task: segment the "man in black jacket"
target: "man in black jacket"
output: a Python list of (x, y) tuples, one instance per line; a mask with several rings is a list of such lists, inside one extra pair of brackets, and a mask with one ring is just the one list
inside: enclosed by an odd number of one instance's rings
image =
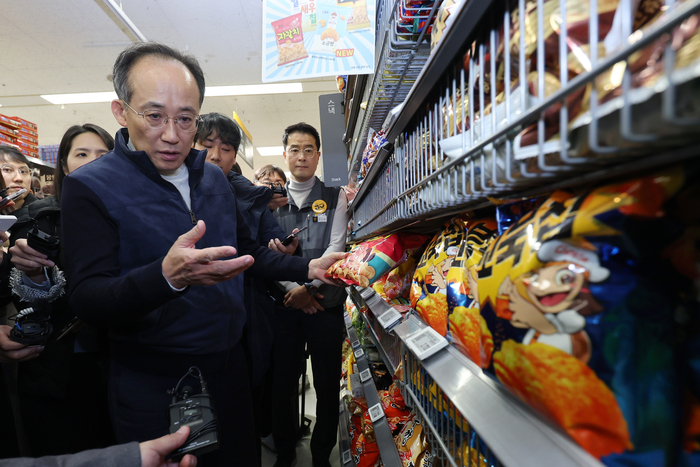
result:
[[(236, 205), (236, 198), (220, 168), (205, 163), (205, 154), (192, 148), (204, 94), (204, 75), (196, 60), (165, 45), (150, 42), (131, 45), (121, 53), (114, 65), (113, 82), (118, 98), (111, 103), (112, 113), (124, 128), (116, 135), (114, 151), (70, 174), (64, 181), (62, 204), (62, 229), (71, 307), (87, 324), (109, 326), (111, 346), (110, 379), (110, 410), (118, 442), (141, 441), (163, 435), (169, 428), (168, 408), (174, 395), (167, 394), (192, 367), (200, 368), (216, 406), (219, 428), (219, 450), (205, 456), (210, 465), (252, 465), (256, 463), (247, 365), (240, 340), (245, 321), (241, 272), (249, 268), (250, 273), (273, 278), (321, 278), (338, 255), (311, 261), (280, 254), (257, 245)], [(184, 383), (199, 388), (198, 380), (184, 379)]]

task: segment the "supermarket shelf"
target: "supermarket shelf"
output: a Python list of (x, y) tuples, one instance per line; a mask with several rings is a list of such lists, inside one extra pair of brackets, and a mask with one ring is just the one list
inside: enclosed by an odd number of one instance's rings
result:
[[(419, 363), (426, 371), (500, 461), (506, 466), (533, 467), (548, 465), (602, 467), (600, 463), (578, 445), (560, 428), (520, 401), (496, 381), (488, 376), (476, 365), (450, 345)], [(410, 335), (428, 326), (415, 315), (410, 315), (408, 319), (392, 329), (404, 343)], [(391, 307), (370, 288), (358, 290), (370, 309), (376, 310), (377, 315), (383, 314)], [(532, 453), (524, 457), (523, 452)], [(410, 374), (405, 368), (405, 374)]]
[(340, 464), (344, 467), (357, 467), (352, 457), (351, 448), (351, 441), (348, 429), (349, 423), (349, 416), (346, 401), (341, 396), (339, 406), (340, 415), (339, 424), (339, 444)]
[[(383, 416), (373, 422), (373, 428), (383, 464), (388, 467), (401, 467), (402, 465), (386, 416)], [(377, 389), (371, 377), (362, 383), (365, 394), (365, 399), (370, 410), (378, 404), (381, 411), (381, 404)], [(359, 372), (369, 371), (369, 365), (364, 353), (360, 348), (354, 345), (356, 361)], [(347, 328), (349, 338), (351, 343), (358, 342), (358, 337), (354, 327)]]
[(38, 167), (36, 168), (42, 169), (47, 168), (52, 170), (55, 169), (55, 165), (33, 157), (27, 157), (27, 159), (31, 166)]
[(348, 211), (354, 210), (355, 207), (360, 204), (367, 193), (372, 183), (372, 181), (377, 179), (379, 172), (393, 151), (393, 146), (391, 143), (387, 143), (381, 147), (369, 171), (352, 202), (348, 205)]
[(473, 31), (489, 8), (496, 1), (492, 0), (464, 1), (458, 6), (458, 10), (454, 15), (454, 19), (450, 26), (443, 34), (442, 39), (432, 51), (430, 56), (404, 101), (404, 108), (388, 131), (387, 140), (394, 141), (409, 123), (415, 113), (419, 111), (425, 100), (444, 73), (452, 64), (455, 57), (464, 47), (470, 37), (461, 32), (466, 31)]

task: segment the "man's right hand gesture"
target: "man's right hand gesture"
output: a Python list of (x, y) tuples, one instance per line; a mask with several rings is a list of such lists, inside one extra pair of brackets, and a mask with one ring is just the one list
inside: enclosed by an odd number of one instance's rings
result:
[(249, 255), (226, 260), (221, 259), (236, 255), (236, 248), (228, 246), (214, 247), (196, 250), (195, 245), (204, 235), (206, 231), (205, 223), (201, 219), (193, 229), (179, 237), (170, 249), (163, 261), (162, 266), (163, 275), (172, 287), (179, 289), (189, 285), (211, 285), (231, 279), (253, 265), (254, 259)]

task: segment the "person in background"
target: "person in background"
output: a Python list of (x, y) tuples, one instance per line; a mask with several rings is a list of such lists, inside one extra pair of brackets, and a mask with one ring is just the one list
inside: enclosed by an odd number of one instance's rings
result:
[[(282, 169), (276, 166), (270, 164), (257, 169), (254, 174), (254, 184), (260, 186), (266, 186), (270, 188), (277, 187), (284, 187), (287, 181), (286, 175)], [(283, 194), (276, 193), (270, 201), (268, 205), (269, 209), (273, 211), (280, 207), (285, 206), (288, 202), (288, 197), (281, 195)]]
[(88, 466), (111, 467), (196, 467), (197, 463), (196, 457), (190, 454), (186, 455), (179, 463), (169, 461), (168, 457), (171, 452), (181, 446), (186, 441), (190, 431), (189, 427), (185, 425), (175, 433), (138, 444), (134, 442), (96, 450), (91, 450), (69, 455), (45, 457), (35, 459), (23, 458), (0, 460), (0, 467), (81, 467)]
[(28, 206), (38, 199), (31, 192), (31, 171), (27, 158), (18, 150), (9, 146), (0, 146), (0, 168), (7, 191), (7, 195), (12, 194), (22, 189), (26, 189), (27, 192), (14, 200), (14, 205), (3, 210), (3, 214), (10, 214), (15, 215), (19, 219), (25, 215)]
[[(216, 165), (222, 169), (235, 193), (238, 210), (243, 216), (253, 236), (260, 245), (267, 245), (276, 238), (285, 238), (285, 234), (268, 208), (268, 204), (274, 195), (269, 187), (257, 187), (242, 175), (234, 171), (236, 156), (241, 140), (241, 131), (236, 122), (224, 115), (216, 113), (201, 115), (202, 120), (198, 126), (194, 145), (194, 149), (207, 151), (206, 160)], [(247, 316), (244, 338), (249, 360), (256, 436), (262, 438), (270, 434), (271, 379), (269, 370), (274, 334), (274, 303), (265, 280), (244, 275), (244, 300)], [(293, 253), (298, 243), (297, 239), (287, 247), (279, 245), (280, 250), (289, 254)], [(259, 440), (257, 445), (259, 462), (261, 454)]]
[[(26, 347), (27, 353), (33, 348), (35, 359), (20, 363), (17, 374), (19, 409), (31, 456), (66, 454), (110, 445), (115, 441), (109, 421), (106, 379), (107, 350), (103, 339), (93, 330), (82, 327), (79, 331), (49, 343), (46, 348), (37, 346)], [(9, 274), (12, 297), (17, 310), (27, 309), (38, 301), (48, 302), (55, 336), (75, 317), (64, 294), (66, 281), (60, 252), (52, 259), (28, 246), (27, 235), (34, 227), (49, 235), (58, 237), (61, 246), (61, 220), (60, 197), (64, 176), (98, 158), (113, 148), (114, 140), (103, 128), (89, 123), (70, 127), (61, 140), (54, 174), (56, 195), (29, 203), (11, 230), (9, 256), (14, 269), (4, 269), (2, 274)], [(19, 360), (27, 358), (15, 342), (7, 342), (10, 326), (0, 326), (0, 355), (6, 359)], [(7, 353), (3, 354), (6, 349), (19, 355), (19, 359)]]
[(113, 83), (118, 98), (111, 102), (112, 114), (123, 128), (116, 134), (114, 150), (65, 178), (62, 191), (62, 224), (70, 306), (85, 323), (109, 328), (110, 346), (109, 395), (112, 420), (118, 442), (141, 441), (160, 436), (169, 429), (169, 407), (174, 397), (167, 393), (195, 366), (201, 370), (216, 408), (220, 447), (200, 459), (209, 466), (253, 465), (257, 463), (248, 367), (241, 338), (246, 319), (243, 297), (243, 271), (277, 280), (321, 278), (334, 262), (347, 255), (338, 253), (314, 260), (288, 256), (262, 247), (253, 239), (241, 212), (237, 210), (236, 197), (221, 169), (205, 162), (206, 153), (193, 149), (205, 87), (204, 73), (195, 58), (163, 44), (151, 42), (133, 44), (120, 53), (113, 67)]
[[(298, 383), (305, 358), (305, 345), (310, 355), (317, 401), (316, 411), (317, 421), (314, 427), (310, 445), (314, 467), (330, 467), (329, 458), (337, 440), (338, 413), (338, 376), (341, 371), (345, 291), (342, 287), (314, 282), (282, 282), (286, 294), (281, 298), (285, 308), (276, 308), (275, 346), (273, 359), (274, 375), (273, 398), (273, 435), (278, 454), (275, 466), (283, 467), (295, 464)], [(283, 136), (284, 157), (292, 177), (287, 184), (289, 203), (277, 209), (274, 214), (285, 232), (291, 232), (293, 228), (309, 227), (298, 239), (304, 257), (317, 258), (330, 253), (345, 251), (347, 201), (343, 189), (326, 187), (315, 175), (320, 158), (320, 135), (314, 127), (304, 122), (287, 127)]]

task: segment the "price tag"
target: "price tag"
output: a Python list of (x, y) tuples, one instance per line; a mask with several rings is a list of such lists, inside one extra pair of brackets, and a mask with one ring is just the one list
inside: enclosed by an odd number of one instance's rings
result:
[(342, 455), (342, 460), (343, 464), (345, 464), (349, 463), (352, 459), (351, 451), (348, 449), (349, 450), (345, 450)]
[(353, 349), (355, 349), (359, 348), (361, 344), (360, 343), (359, 339), (352, 342), (351, 343)]
[(351, 397), (352, 394), (351, 393), (347, 388), (343, 388), (340, 392), (340, 398), (341, 400), (346, 398), (347, 397)]
[(385, 416), (385, 415), (382, 408), (381, 403), (377, 403), (377, 404), (369, 408), (369, 412), (372, 423), (373, 423)]
[(353, 327), (352, 326), (352, 321), (349, 315), (347, 314), (346, 313), (344, 318), (346, 327), (347, 328)]
[(363, 383), (371, 379), (371, 373), (369, 367), (361, 372), (360, 373), (360, 379)]
[(378, 317), (379, 322), (386, 330), (401, 320), (402, 316), (398, 311), (392, 308), (385, 312), (385, 313)]
[(359, 349), (355, 349), (354, 353), (356, 360), (360, 360), (359, 359), (364, 357), (364, 352), (362, 348), (357, 348)]
[(427, 327), (411, 335), (407, 338), (406, 343), (420, 361), (429, 357), (448, 345), (447, 340), (438, 333), (433, 328)]
[(374, 294), (374, 289), (371, 287), (367, 287), (360, 292), (361, 297), (366, 300)]

